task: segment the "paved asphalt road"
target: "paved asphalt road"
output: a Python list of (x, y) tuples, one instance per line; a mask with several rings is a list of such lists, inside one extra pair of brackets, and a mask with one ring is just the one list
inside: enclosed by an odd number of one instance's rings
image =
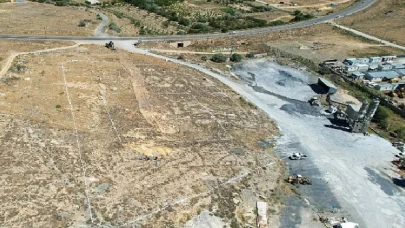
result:
[(335, 13), (310, 20), (299, 22), (297, 23), (274, 27), (269, 27), (256, 29), (237, 31), (233, 34), (234, 33), (216, 33), (210, 34), (188, 35), (159, 36), (141, 37), (85, 37), (63, 36), (38, 36), (18, 35), (14, 35), (0, 34), (0, 39), (13, 39), (36, 40), (73, 40), (77, 41), (84, 40), (131, 40), (154, 41), (183, 40), (200, 39), (217, 38), (238, 36), (253, 35), (264, 33), (280, 31), (306, 27), (311, 26), (315, 24), (324, 23), (332, 20), (339, 17), (347, 16), (365, 9), (373, 4), (378, 0), (360, 0), (351, 7)]

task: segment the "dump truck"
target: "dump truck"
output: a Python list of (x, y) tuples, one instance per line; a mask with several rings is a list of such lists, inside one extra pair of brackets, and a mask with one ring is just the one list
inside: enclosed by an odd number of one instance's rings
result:
[(295, 174), (288, 177), (288, 183), (295, 185), (295, 184), (308, 185), (312, 185), (312, 181), (310, 179), (299, 174)]
[(302, 160), (308, 157), (306, 156), (308, 155), (306, 155), (299, 153), (294, 153), (288, 157), (290, 158), (288, 159), (293, 160)]

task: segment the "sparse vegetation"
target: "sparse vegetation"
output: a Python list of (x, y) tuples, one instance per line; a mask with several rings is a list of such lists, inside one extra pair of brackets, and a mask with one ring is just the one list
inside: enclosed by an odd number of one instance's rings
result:
[(80, 20), (79, 24), (77, 25), (80, 27), (85, 27), (86, 26), (86, 22), (84, 20)]
[(118, 33), (122, 32), (121, 31), (121, 29), (114, 23), (116, 22), (111, 21), (108, 27), (109, 29), (114, 31)]
[(227, 58), (224, 54), (220, 53), (213, 55), (211, 59), (211, 61), (219, 63), (225, 62), (227, 59)]
[(238, 54), (239, 53), (234, 53), (230, 58), (231, 61), (234, 62), (238, 62), (242, 61), (242, 57), (243, 59), (242, 55)]
[(297, 22), (305, 20), (308, 20), (313, 18), (315, 17), (311, 14), (307, 14), (300, 12), (302, 11), (297, 10), (292, 13), (292, 14), (294, 17), (295, 18), (291, 19), (291, 22)]

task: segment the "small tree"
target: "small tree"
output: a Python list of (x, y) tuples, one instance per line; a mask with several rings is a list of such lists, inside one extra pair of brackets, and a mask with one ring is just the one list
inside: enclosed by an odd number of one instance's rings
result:
[(227, 58), (224, 54), (220, 53), (213, 55), (211, 59), (211, 61), (219, 63), (225, 62)]
[(80, 27), (85, 27), (86, 26), (86, 22), (83, 20), (81, 20), (78, 25)]
[(203, 61), (207, 61), (208, 60), (207, 56), (201, 56), (201, 60)]
[(232, 55), (230, 59), (232, 62), (240, 62), (242, 59), (242, 55), (235, 53), (233, 54)]

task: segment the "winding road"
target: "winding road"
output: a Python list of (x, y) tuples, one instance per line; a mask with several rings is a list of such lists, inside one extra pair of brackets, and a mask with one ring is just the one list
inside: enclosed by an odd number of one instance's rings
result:
[[(78, 41), (117, 40), (137, 40), (142, 39), (142, 41), (168, 41), (201, 39), (220, 38), (240, 36), (247, 36), (266, 33), (272, 32), (276, 32), (300, 28), (308, 27), (316, 24), (329, 22), (336, 18), (347, 16), (363, 10), (369, 7), (374, 4), (378, 0), (361, 0), (356, 3), (352, 6), (341, 11), (331, 14), (325, 16), (321, 16), (313, 19), (292, 24), (274, 27), (270, 27), (246, 30), (237, 31), (234, 33), (215, 33), (209, 34), (187, 35), (158, 36), (125, 37), (116, 37), (100, 36), (86, 37), (64, 36), (40, 36), (22, 35), (18, 35), (0, 34), (0, 39), (10, 39), (33, 40), (63, 40)], [(102, 29), (102, 26), (98, 27)]]

